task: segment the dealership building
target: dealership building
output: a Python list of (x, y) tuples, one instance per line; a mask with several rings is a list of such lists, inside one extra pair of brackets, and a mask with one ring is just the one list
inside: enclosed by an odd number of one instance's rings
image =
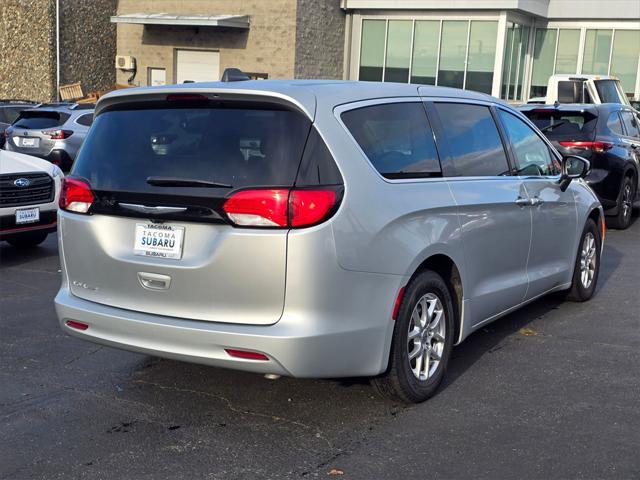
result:
[(640, 98), (640, 0), (391, 0), (342, 0), (341, 5), (347, 14), (345, 78), (378, 81), (408, 82), (462, 88), (484, 92), (519, 103), (545, 94), (549, 75), (560, 73), (614, 75), (620, 78), (624, 90), (629, 97)]
[(22, 97), (44, 101), (55, 97), (59, 84), (80, 82), (84, 92), (111, 89), (123, 85), (145, 86), (219, 79), (226, 67), (238, 67), (257, 78), (321, 78), (405, 82), (456, 87), (484, 92), (518, 103), (544, 94), (549, 76), (556, 73), (613, 75), (619, 77), (627, 96), (640, 100), (640, 0), (91, 0), (1, 0), (0, 15), (6, 28), (0, 30), (0, 44), (6, 45), (0, 65), (0, 97)]

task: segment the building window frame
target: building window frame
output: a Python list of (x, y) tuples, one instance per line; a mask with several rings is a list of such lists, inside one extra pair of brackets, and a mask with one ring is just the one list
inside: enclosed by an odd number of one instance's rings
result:
[[(363, 15), (355, 14), (353, 20), (354, 30), (351, 37), (356, 41), (351, 44), (351, 64), (349, 70), (349, 77), (359, 79), (360, 73), (363, 36), (363, 23), (368, 20), (385, 21), (385, 30), (382, 72), (382, 80), (386, 75), (389, 23), (390, 21), (405, 20), (411, 21), (411, 38), (409, 48), (409, 82), (414, 70), (414, 57), (413, 53), (415, 44), (416, 23), (420, 21), (439, 21), (435, 79), (435, 85), (439, 84), (439, 73), (441, 58), (443, 21), (463, 21), (467, 23), (466, 46), (464, 57), (463, 88), (466, 88), (470, 45), (471, 23), (481, 21), (495, 22), (497, 26), (496, 41), (496, 56), (500, 37), (503, 33), (501, 29), (502, 12), (459, 12), (449, 15), (445, 13), (438, 12), (433, 14), (408, 15), (404, 14), (395, 15), (386, 13), (382, 14), (369, 14)], [(495, 91), (495, 77), (502, 74), (493, 70), (494, 79), (492, 83), (492, 94), (500, 93)]]

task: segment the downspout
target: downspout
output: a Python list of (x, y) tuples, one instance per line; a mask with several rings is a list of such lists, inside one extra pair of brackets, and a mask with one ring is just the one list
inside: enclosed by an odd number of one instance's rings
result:
[(60, 101), (60, 53), (60, 17), (59, 0), (56, 0), (56, 96), (56, 100)]

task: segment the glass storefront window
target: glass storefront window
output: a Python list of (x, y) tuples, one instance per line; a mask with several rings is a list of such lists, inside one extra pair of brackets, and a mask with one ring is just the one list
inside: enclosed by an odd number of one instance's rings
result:
[(536, 29), (533, 58), (533, 67), (531, 79), (531, 84), (530, 97), (541, 97), (546, 95), (548, 81), (554, 70), (556, 44), (558, 31), (557, 30), (541, 29)]
[(577, 73), (578, 61), (578, 54), (580, 39), (580, 30), (576, 29), (560, 29), (559, 32), (555, 65), (555, 74), (573, 74)]
[(470, 22), (464, 21), (442, 21), (442, 27), (439, 70), (437, 82), (439, 86), (444, 86), (458, 88), (463, 88), (464, 80), (465, 62), (467, 53), (468, 27)]
[(498, 25), (497, 22), (483, 21), (472, 21), (469, 37), (469, 45), (465, 86), (466, 89), (482, 92), (490, 94), (492, 90), (494, 63), (495, 59), (497, 32)]
[(611, 52), (612, 34), (612, 30), (587, 30), (584, 49), (584, 56), (582, 69), (582, 73), (587, 74), (599, 74), (604, 75), (608, 74), (609, 61)]
[(640, 31), (636, 30), (616, 30), (614, 38), (613, 49), (611, 60), (610, 74), (619, 78), (623, 89), (627, 96), (633, 96), (635, 89), (637, 72), (640, 53)]
[(411, 48), (412, 25), (413, 21), (396, 21), (390, 20), (388, 24), (387, 39), (386, 60), (384, 72), (384, 81), (391, 82), (400, 82), (407, 83), (409, 80), (409, 72)]
[(501, 98), (511, 100), (522, 100), (522, 87), (524, 78), (524, 74), (526, 55), (529, 43), (529, 27), (512, 23), (508, 25), (504, 60), (503, 67)]
[(414, 35), (411, 83), (434, 85), (436, 84), (438, 45), (440, 33), (440, 21), (416, 21)]
[(383, 78), (383, 69), (386, 29), (386, 20), (363, 20), (362, 25), (361, 50), (360, 57), (359, 80), (370, 81), (381, 81)]

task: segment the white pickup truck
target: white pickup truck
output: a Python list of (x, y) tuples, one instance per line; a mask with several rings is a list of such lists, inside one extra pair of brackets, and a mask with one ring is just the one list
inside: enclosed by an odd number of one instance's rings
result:
[(630, 105), (618, 79), (612, 76), (598, 75), (556, 74), (549, 78), (547, 90), (545, 97), (535, 97), (530, 99), (527, 103), (531, 104), (578, 103), (590, 103), (594, 104), (611, 103), (617, 103), (626, 105)]

